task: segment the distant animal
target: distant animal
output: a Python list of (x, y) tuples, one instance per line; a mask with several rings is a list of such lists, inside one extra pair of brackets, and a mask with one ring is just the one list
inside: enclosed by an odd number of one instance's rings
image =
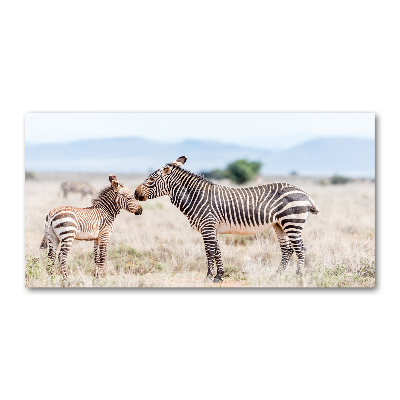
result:
[(66, 182), (62, 182), (60, 187), (64, 197), (65, 198), (67, 197), (69, 193), (79, 193), (81, 194), (81, 198), (83, 198), (87, 195), (89, 195), (94, 196), (95, 192), (93, 187), (87, 182), (77, 182), (70, 181)]
[[(303, 268), (306, 248), (303, 243), (301, 234), (309, 212), (316, 214), (320, 211), (315, 203), (308, 194), (294, 186), (286, 183), (276, 183), (247, 188), (230, 188), (214, 184), (205, 178), (185, 170), (181, 168), (188, 158), (183, 156), (175, 161), (166, 165), (152, 173), (135, 191), (135, 198), (140, 201), (144, 201), (166, 195), (170, 196), (171, 201), (188, 219), (192, 228), (200, 232), (203, 236), (208, 266), (206, 281), (221, 282), (224, 274), (224, 269), (221, 257), (221, 253), (217, 238), (217, 233), (247, 235), (263, 232), (272, 226), (276, 232), (282, 253), (282, 260), (277, 272), (282, 272), (286, 267), (291, 256), (295, 251), (298, 258), (296, 274)], [(213, 278), (215, 262), (217, 267), (217, 275)]]
[(142, 214), (142, 206), (135, 200), (131, 191), (122, 185), (112, 173), (109, 177), (111, 185), (102, 189), (92, 201), (92, 206), (85, 208), (80, 208), (68, 206), (63, 206), (52, 209), (46, 217), (45, 228), (45, 233), (40, 248), (45, 249), (49, 246), (48, 256), (53, 267), (55, 261), (57, 250), (60, 244), (60, 248), (58, 257), (63, 277), (67, 279), (67, 273), (66, 262), (73, 240), (94, 240), (95, 276), (98, 277), (104, 275), (104, 269), (107, 253), (107, 248), (111, 234), (114, 228), (114, 221), (121, 209), (126, 210), (137, 215)]

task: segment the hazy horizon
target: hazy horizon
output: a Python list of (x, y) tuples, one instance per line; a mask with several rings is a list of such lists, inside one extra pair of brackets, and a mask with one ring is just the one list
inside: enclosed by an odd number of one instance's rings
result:
[(189, 140), (208, 141), (269, 149), (286, 149), (306, 141), (320, 138), (337, 137), (375, 139), (375, 113), (369, 113), (26, 113), (25, 118), (25, 145), (60, 143), (71, 143), (84, 140), (97, 139), (138, 138), (166, 143), (178, 143)]

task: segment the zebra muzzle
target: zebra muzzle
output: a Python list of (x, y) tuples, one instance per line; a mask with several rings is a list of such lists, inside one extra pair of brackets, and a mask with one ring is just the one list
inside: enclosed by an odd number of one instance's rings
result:
[(144, 201), (146, 200), (145, 196), (141, 193), (139, 189), (137, 188), (134, 195), (135, 199), (140, 201)]
[(135, 215), (141, 215), (143, 211), (142, 207), (140, 205), (139, 208), (135, 211)]

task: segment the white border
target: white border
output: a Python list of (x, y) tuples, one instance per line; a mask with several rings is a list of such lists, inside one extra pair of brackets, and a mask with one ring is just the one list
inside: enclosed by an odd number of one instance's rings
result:
[[(399, 32), (395, 10), (383, 10), (360, 2), (337, 2), (331, 8), (318, 2), (272, 4), (252, 1), (238, 4), (214, 1), (190, 5), (186, 2), (117, 2), (106, 5), (73, 1), (65, 5), (42, 2), (10, 3), (1, 19), (6, 55), (2, 67), (2, 197), (2, 330), (3, 398), (175, 398), (299, 398), (316, 399), (391, 398), (397, 389), (392, 361), (399, 355), (397, 317), (399, 270), (397, 263), (395, 190), (398, 170), (388, 165), (397, 158), (398, 109), (397, 104), (399, 63), (395, 57)], [(24, 288), (23, 263), (23, 178), (24, 150), (23, 129), (24, 113), (33, 111), (128, 112), (138, 111), (313, 112), (345, 111), (377, 112), (377, 229), (378, 233), (377, 288), (372, 290), (104, 290), (29, 290)]]

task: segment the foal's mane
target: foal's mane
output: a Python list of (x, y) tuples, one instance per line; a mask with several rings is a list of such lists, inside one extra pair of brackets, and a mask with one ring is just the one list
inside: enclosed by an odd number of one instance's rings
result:
[[(113, 191), (113, 188), (110, 186), (106, 186), (99, 190), (95, 197), (91, 200), (92, 204), (95, 205), (99, 204), (103, 198), (108, 195), (110, 191)], [(119, 184), (122, 186), (120, 187), (124, 187), (122, 183), (120, 181)]]
[(98, 204), (101, 203), (101, 200), (108, 195), (110, 191), (113, 191), (113, 188), (110, 186), (106, 186), (99, 190), (99, 191), (95, 197), (91, 200), (93, 206)]

